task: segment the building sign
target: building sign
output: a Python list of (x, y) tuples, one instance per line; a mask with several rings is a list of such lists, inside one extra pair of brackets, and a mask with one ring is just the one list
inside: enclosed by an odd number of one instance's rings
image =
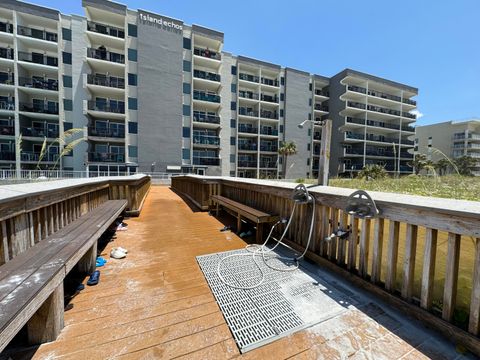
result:
[(158, 16), (146, 13), (139, 12), (139, 22), (145, 25), (151, 26), (167, 31), (183, 34), (183, 23), (166, 17)]

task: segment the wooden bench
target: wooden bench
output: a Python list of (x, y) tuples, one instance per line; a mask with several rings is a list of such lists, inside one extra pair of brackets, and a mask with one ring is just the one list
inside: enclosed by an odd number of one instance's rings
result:
[(80, 271), (91, 273), (95, 270), (97, 251), (97, 240), (124, 210), (127, 204), (127, 200), (108, 200), (97, 207), (51, 235), (0, 267), (0, 352), (4, 349), (15, 335), (27, 324), (28, 339), (30, 344), (38, 344), (55, 340), (63, 327), (64, 321), (64, 300), (63, 281), (65, 277), (77, 264)]
[(265, 223), (271, 223), (279, 220), (279, 216), (275, 216), (253, 208), (246, 205), (225, 197), (218, 195), (213, 195), (211, 198), (213, 202), (216, 206), (216, 216), (218, 217), (219, 210), (220, 206), (228, 209), (232, 211), (237, 218), (237, 233), (240, 233), (241, 229), (241, 223), (243, 217), (255, 223), (256, 225), (256, 240), (259, 244), (263, 242), (263, 228)]

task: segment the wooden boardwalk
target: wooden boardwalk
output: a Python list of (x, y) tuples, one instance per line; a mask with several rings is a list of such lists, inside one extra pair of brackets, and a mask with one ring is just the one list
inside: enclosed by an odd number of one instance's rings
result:
[(36, 359), (104, 359), (111, 358), (132, 359), (181, 358), (190, 359), (225, 359), (239, 357), (249, 359), (280, 359), (287, 358), (310, 359), (427, 359), (449, 359), (464, 358), (445, 340), (400, 316), (387, 306), (380, 304), (365, 296), (358, 299), (360, 305), (332, 319), (242, 355), (239, 352), (226, 323), (195, 260), (195, 256), (244, 247), (245, 243), (232, 232), (218, 232), (224, 225), (207, 213), (193, 211), (181, 198), (166, 187), (152, 187), (140, 217), (128, 220), (128, 231), (117, 233), (117, 237), (104, 251), (105, 256), (113, 246), (121, 246), (129, 249), (128, 258), (121, 260), (110, 259), (101, 272), (100, 283), (94, 287), (88, 287), (72, 300), (73, 307), (65, 313), (65, 327), (57, 341), (43, 345), (36, 349), (16, 354), (12, 358), (32, 357)]

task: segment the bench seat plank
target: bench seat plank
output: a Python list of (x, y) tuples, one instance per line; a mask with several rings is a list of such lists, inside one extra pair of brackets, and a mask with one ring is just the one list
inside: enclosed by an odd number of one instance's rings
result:
[(265, 223), (276, 221), (279, 217), (264, 212), (253, 208), (246, 205), (225, 197), (217, 195), (213, 195), (212, 198), (213, 201), (219, 204), (227, 207), (233, 210), (238, 213), (242, 216), (256, 223)]

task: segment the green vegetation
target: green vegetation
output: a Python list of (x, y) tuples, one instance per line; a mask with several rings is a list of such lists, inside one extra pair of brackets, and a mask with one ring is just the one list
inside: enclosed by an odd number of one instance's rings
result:
[(367, 165), (358, 173), (357, 177), (360, 179), (367, 180), (374, 180), (383, 179), (388, 177), (388, 174), (384, 167), (380, 165)]
[(288, 156), (297, 154), (297, 148), (295, 143), (291, 141), (289, 142), (285, 142), (281, 143), (281, 145), (278, 150), (278, 154), (282, 156), (283, 156), (282, 172), (284, 177), (286, 176), (286, 172), (287, 160)]

